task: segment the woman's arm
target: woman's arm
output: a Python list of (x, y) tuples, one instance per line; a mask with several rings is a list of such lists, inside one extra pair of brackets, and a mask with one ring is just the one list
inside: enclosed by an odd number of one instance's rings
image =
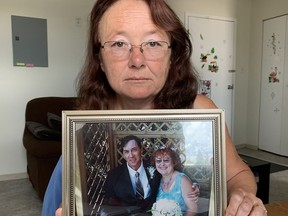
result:
[(47, 188), (45, 194), (42, 209), (42, 216), (48, 216), (55, 215), (56, 209), (61, 205), (62, 199), (62, 156), (61, 156), (53, 172), (51, 177)]
[[(258, 198), (256, 196), (257, 187), (255, 178), (252, 172), (248, 166), (242, 161), (237, 152), (233, 144), (226, 126), (226, 160), (230, 162), (226, 164), (227, 186), (227, 190), (228, 206), (226, 210), (226, 215), (244, 215), (242, 216), (251, 215), (266, 215), (267, 212), (261, 200)], [(216, 109), (217, 107), (210, 99), (202, 95), (198, 95), (194, 103), (193, 108), (198, 109)]]
[(197, 199), (195, 202), (195, 199), (191, 198), (189, 198), (189, 194), (192, 194), (193, 192), (192, 184), (190, 180), (187, 176), (182, 176), (181, 181), (181, 188), (182, 196), (184, 200), (186, 207), (187, 208), (185, 216), (192, 216), (196, 215), (197, 211)]

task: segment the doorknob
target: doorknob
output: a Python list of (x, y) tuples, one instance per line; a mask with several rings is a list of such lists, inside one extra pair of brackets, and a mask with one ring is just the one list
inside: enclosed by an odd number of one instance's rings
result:
[(228, 85), (228, 90), (233, 90), (234, 89), (234, 85), (232, 84), (233, 85)]

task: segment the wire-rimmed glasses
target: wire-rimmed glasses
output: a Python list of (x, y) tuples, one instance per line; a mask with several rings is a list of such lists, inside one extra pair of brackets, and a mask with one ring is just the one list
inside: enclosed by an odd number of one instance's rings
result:
[(108, 42), (104, 42), (101, 46), (101, 48), (110, 52), (111, 56), (119, 60), (124, 60), (129, 58), (132, 51), (134, 47), (139, 47), (140, 51), (143, 55), (146, 60), (154, 60), (161, 59), (165, 56), (167, 52), (171, 47), (166, 41), (152, 41), (144, 42), (139, 45), (132, 45), (131, 43), (123, 41), (106, 41)]

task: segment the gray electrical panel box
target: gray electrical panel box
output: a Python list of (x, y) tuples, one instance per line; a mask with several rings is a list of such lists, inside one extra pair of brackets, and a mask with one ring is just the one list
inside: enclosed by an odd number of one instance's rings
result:
[(27, 17), (17, 16), (11, 15), (12, 31), (13, 53), (13, 66), (36, 67), (48, 67), (48, 60), (47, 25), (47, 20), (45, 19)]

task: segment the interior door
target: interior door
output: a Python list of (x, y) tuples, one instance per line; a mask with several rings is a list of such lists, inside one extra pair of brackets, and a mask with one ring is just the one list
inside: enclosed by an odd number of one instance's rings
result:
[(190, 33), (193, 47), (192, 61), (194, 66), (200, 75), (201, 83), (199, 87), (199, 93), (203, 94), (212, 99), (218, 107), (225, 110), (225, 117), (229, 132), (233, 137), (233, 107), (234, 83), (235, 61), (235, 36), (236, 24), (235, 20), (223, 18), (219, 18), (186, 14), (185, 20), (186, 26)]
[(288, 107), (287, 96), (288, 80), (287, 71), (285, 67), (285, 63), (287, 66), (287, 54), (285, 55), (288, 49), (286, 44), (288, 40), (287, 34), (288, 24), (288, 15), (265, 20), (263, 22), (262, 68), (261, 91), (260, 117), (259, 132), (259, 148), (263, 150), (268, 151), (282, 155), (288, 156), (288, 136), (287, 130), (288, 120), (287, 113)]

